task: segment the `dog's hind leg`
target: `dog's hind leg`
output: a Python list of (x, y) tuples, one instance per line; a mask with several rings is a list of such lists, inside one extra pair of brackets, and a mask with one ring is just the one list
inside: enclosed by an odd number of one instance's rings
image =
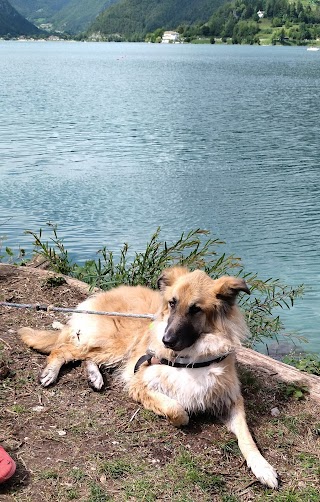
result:
[(91, 360), (87, 360), (86, 363), (87, 376), (89, 385), (95, 390), (98, 391), (102, 389), (104, 383), (102, 375), (97, 364)]
[(268, 486), (268, 487), (276, 489), (278, 486), (278, 477), (275, 470), (264, 458), (259, 451), (252, 437), (247, 425), (243, 401), (243, 398), (240, 396), (230, 411), (230, 413), (226, 423), (229, 428), (237, 437), (239, 447), (246, 461), (248, 466), (252, 471), (254, 475), (258, 478), (260, 482)]
[(61, 368), (64, 364), (75, 360), (79, 360), (83, 359), (79, 353), (79, 350), (71, 343), (63, 343), (52, 351), (48, 357), (46, 366), (40, 374), (39, 379), (42, 386), (46, 387), (50, 385), (55, 382), (59, 374)]

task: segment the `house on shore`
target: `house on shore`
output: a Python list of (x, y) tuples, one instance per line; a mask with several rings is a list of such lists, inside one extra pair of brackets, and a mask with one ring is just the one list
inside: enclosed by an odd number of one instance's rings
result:
[(161, 43), (179, 43), (180, 41), (180, 35), (178, 32), (170, 31), (165, 31), (163, 34), (162, 38)]

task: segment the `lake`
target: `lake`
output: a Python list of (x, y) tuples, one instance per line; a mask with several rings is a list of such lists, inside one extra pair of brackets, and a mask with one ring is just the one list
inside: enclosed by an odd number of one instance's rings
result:
[(37, 231), (49, 221), (56, 223), (73, 258), (79, 262), (91, 258), (104, 245), (116, 252), (127, 241), (133, 250), (142, 250), (147, 240), (160, 224), (164, 240), (174, 240), (184, 231), (199, 227), (226, 241), (225, 251), (242, 257), (246, 270), (259, 273), (262, 278), (278, 278), (291, 285), (306, 284), (306, 294), (285, 317), (287, 330), (297, 332), (309, 339), (307, 350), (319, 351), (320, 299), (320, 141), (319, 128), (320, 106), (320, 53), (307, 51), (305, 47), (280, 47), (47, 42), (0, 42), (0, 180), (0, 234), (6, 236), (4, 244), (17, 250), (20, 245), (30, 251), (32, 238), (23, 234), (25, 229)]

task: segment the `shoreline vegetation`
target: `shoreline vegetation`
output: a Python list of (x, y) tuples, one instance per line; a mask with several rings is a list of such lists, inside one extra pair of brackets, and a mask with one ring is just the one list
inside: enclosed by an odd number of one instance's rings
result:
[[(87, 43), (114, 43), (118, 42), (129, 43), (154, 43), (143, 40), (139, 41), (121, 40), (83, 40), (85, 39), (79, 40), (76, 38), (69, 37), (53, 36), (37, 38), (32, 36), (21, 36), (17, 37), (0, 37), (0, 42), (14, 41), (17, 42), (33, 42), (37, 43), (50, 42), (65, 42), (74, 43), (78, 42)], [(310, 47), (315, 48), (320, 50), (320, 39), (308, 41), (304, 43), (283, 43), (276, 41), (276, 43), (268, 43), (268, 40), (263, 40), (253, 44), (249, 42), (242, 42), (236, 45), (257, 45), (262, 47), (271, 46), (278, 46), (295, 47), (302, 46), (307, 48)], [(169, 45), (235, 45), (230, 38), (224, 41), (220, 38), (215, 39), (214, 42), (208, 38), (203, 38), (200, 37), (193, 39), (189, 42), (181, 42)]]

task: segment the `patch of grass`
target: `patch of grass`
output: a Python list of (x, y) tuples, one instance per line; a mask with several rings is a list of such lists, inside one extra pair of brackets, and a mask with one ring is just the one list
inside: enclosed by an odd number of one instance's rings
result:
[(99, 471), (109, 477), (114, 479), (121, 478), (127, 475), (132, 472), (142, 470), (135, 466), (129, 461), (121, 459), (116, 460), (112, 460), (101, 463)]
[(223, 476), (214, 475), (205, 471), (202, 467), (189, 452), (182, 452), (177, 459), (177, 463), (183, 468), (184, 472), (184, 480), (189, 482), (189, 483), (198, 485), (202, 490), (211, 492), (221, 488), (224, 484)]
[(73, 488), (71, 489), (66, 491), (66, 498), (69, 500), (79, 500), (79, 493), (77, 489)]
[(241, 367), (238, 371), (240, 380), (242, 385), (242, 389), (244, 392), (249, 391), (251, 395), (253, 393), (257, 393), (262, 387), (261, 383), (255, 374), (251, 371), (243, 367)]
[(285, 429), (280, 427), (279, 425), (279, 421), (276, 419), (272, 420), (272, 423), (276, 425), (277, 426), (273, 428), (269, 428), (265, 430), (265, 433), (267, 437), (276, 439), (277, 440), (282, 444), (283, 444), (283, 440), (286, 434), (286, 433)]
[(279, 421), (281, 421), (291, 433), (296, 434), (298, 431), (299, 421), (298, 417), (293, 416), (281, 415), (279, 417)]
[(127, 412), (128, 413), (126, 408), (125, 408), (120, 407), (115, 410), (114, 410), (118, 418), (125, 417), (127, 416)]
[(42, 479), (58, 479), (59, 475), (57, 472), (51, 469), (47, 469), (47, 470), (42, 471), (39, 476), (41, 480)]
[(133, 499), (138, 501), (151, 502), (157, 500), (157, 496), (154, 490), (154, 483), (146, 479), (137, 479), (130, 482), (131, 483), (127, 482), (124, 486), (124, 490), (126, 495), (126, 499), (129, 500)]
[(113, 499), (110, 497), (108, 495), (102, 487), (96, 483), (91, 483), (90, 488), (90, 494), (86, 502), (111, 502)]
[(17, 404), (16, 404), (11, 407), (11, 411), (15, 412), (13, 413), (21, 414), (26, 412), (27, 411), (25, 407), (21, 405)]
[(75, 468), (71, 470), (71, 474), (70, 475), (73, 480), (77, 481), (81, 481), (86, 478), (86, 473), (80, 469), (79, 468)]
[(282, 493), (276, 494), (271, 498), (259, 498), (260, 502), (271, 499), (274, 502), (319, 502), (319, 491), (312, 487), (300, 491), (293, 489), (286, 490)]
[(302, 452), (298, 455), (298, 459), (301, 465), (304, 469), (310, 469), (316, 467), (319, 469), (319, 459), (313, 455), (311, 454)]
[(86, 419), (82, 420), (69, 426), (68, 427), (71, 433), (75, 435), (79, 435), (84, 433), (91, 429), (98, 429), (99, 425), (96, 420), (95, 420), (91, 417), (86, 417)]
[(141, 419), (142, 417), (145, 421), (150, 422), (150, 421), (154, 422), (160, 419), (159, 418), (154, 412), (153, 412), (144, 408), (143, 408), (139, 410), (139, 415)]
[(238, 444), (237, 440), (235, 439), (231, 439), (229, 440), (220, 446), (221, 449), (224, 455), (228, 458), (231, 456), (240, 456), (241, 454)]

